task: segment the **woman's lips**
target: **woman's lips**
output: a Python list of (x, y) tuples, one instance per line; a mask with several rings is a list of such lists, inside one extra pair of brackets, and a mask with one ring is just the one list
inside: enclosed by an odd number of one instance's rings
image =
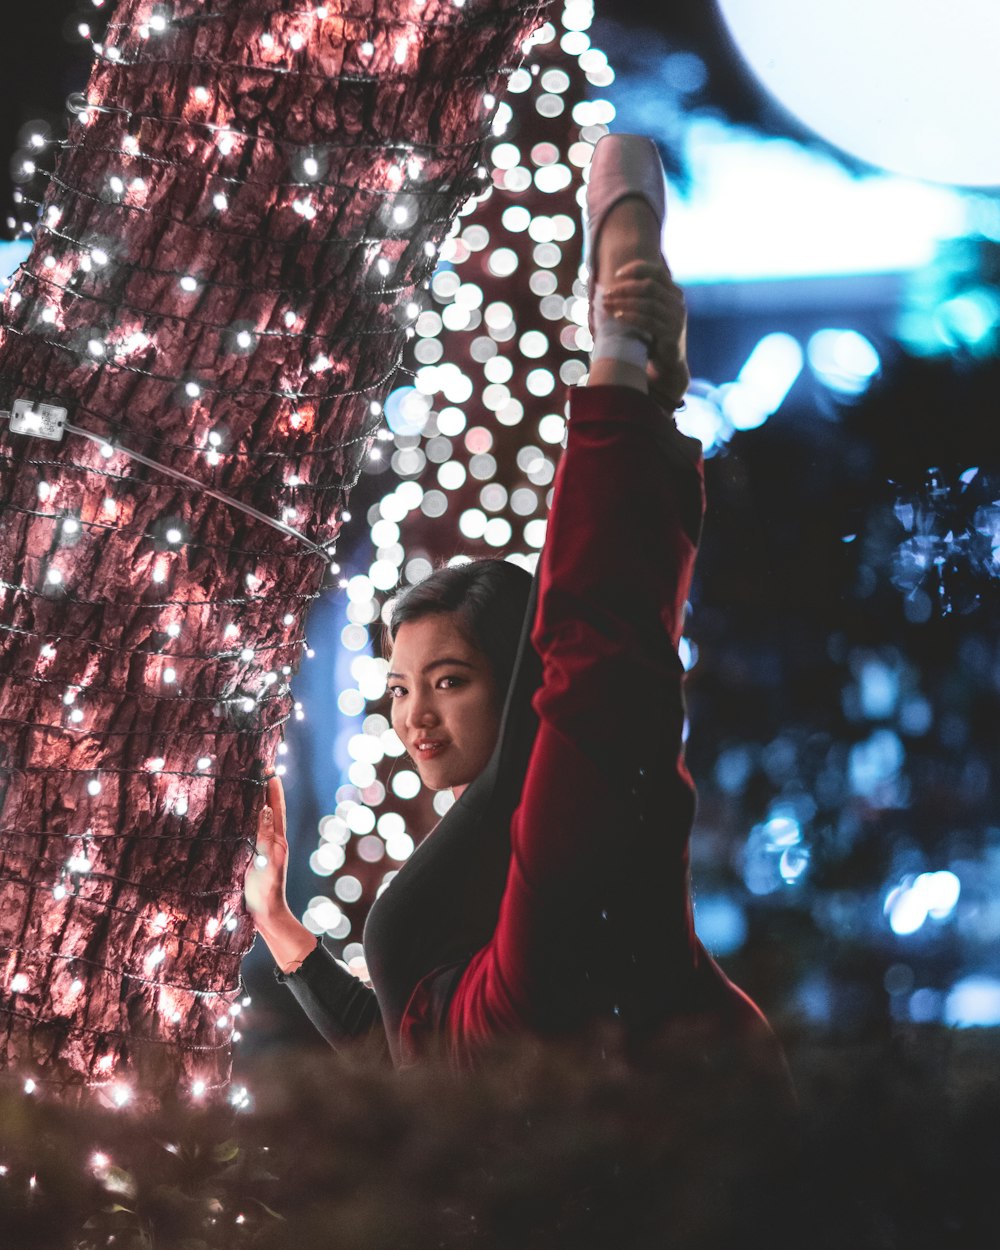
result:
[(440, 755), (447, 748), (448, 744), (443, 741), (428, 741), (415, 744), (415, 749), (417, 756), (421, 759), (426, 760), (434, 758)]

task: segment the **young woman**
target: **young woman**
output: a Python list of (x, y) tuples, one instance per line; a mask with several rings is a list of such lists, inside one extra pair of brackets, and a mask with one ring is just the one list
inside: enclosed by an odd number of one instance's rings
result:
[(688, 386), (683, 298), (659, 252), (665, 210), (662, 169), (652, 143), (634, 136), (607, 136), (596, 147), (588, 190), (588, 250), (594, 347), (587, 386), (571, 393), (569, 428), (536, 582), (508, 563), (484, 561), (438, 572), (400, 598), (391, 622), (391, 721), (427, 787), (452, 790), (458, 801), (373, 906), (364, 936), (374, 992), (352, 977), (291, 914), (283, 893), (287, 847), (282, 786), (272, 777), (257, 837), (268, 867), (248, 874), (247, 899), (284, 980), (331, 1043), (379, 1032), (397, 1065), (442, 1048), (456, 1067), (468, 1066), (492, 1039), (523, 1032), (544, 1036), (573, 1036), (603, 1019), (616, 1022), (638, 1043), (679, 1022), (706, 1022), (726, 1033), (768, 1033), (760, 1011), (719, 971), (694, 934), (689, 888), (688, 846), (695, 792), (683, 759), (683, 668), (677, 655), (703, 511), (700, 447), (677, 432), (671, 415)]

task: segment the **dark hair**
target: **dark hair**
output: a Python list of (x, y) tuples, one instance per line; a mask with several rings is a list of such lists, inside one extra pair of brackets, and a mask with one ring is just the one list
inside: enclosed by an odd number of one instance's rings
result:
[(501, 559), (481, 559), (459, 565), (442, 567), (400, 595), (395, 601), (388, 630), (389, 640), (394, 640), (401, 625), (435, 614), (456, 614), (460, 628), (469, 642), (487, 656), (501, 698), (510, 682), (532, 583), (531, 575), (518, 566)]

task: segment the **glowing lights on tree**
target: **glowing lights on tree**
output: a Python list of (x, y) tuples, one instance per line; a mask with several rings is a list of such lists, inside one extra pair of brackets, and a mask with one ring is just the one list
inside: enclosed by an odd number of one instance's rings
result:
[[(34, 130), (21, 163), (23, 230), (39, 239), (4, 301), (0, 365), (11, 421), (0, 433), (6, 551), (15, 563), (0, 575), (5, 614), (0, 712), (26, 757), (4, 760), (4, 889), (21, 900), (0, 932), (10, 958), (1, 1006), (7, 1038), (56, 1027), (48, 1072), (30, 1079), (100, 1084), (118, 1106), (138, 1093), (121, 1079), (131, 1064), (141, 1079), (146, 1053), (161, 1081), (171, 1062), (194, 1098), (224, 1086), (240, 988), (235, 969), (251, 929), (239, 901), (260, 785), (251, 766), (278, 753), (283, 723), (303, 713), (287, 687), (304, 649), (297, 624), (317, 592), (345, 513), (343, 501), (381, 419), (381, 403), (414, 317), (405, 313), (432, 261), (457, 201), (476, 185), (482, 116), (467, 104), (504, 81), (489, 65), (511, 39), (518, 48), (532, 17), (520, 7), (498, 8), (484, 25), (454, 13), (414, 29), (394, 14), (366, 21), (362, 41), (311, 9), (298, 18), (263, 0), (207, 15), (198, 4), (121, 6), (100, 38), (85, 24), (98, 59), (88, 90), (70, 101), (76, 121), (65, 141)], [(340, 91), (340, 79), (314, 64), (334, 50), (373, 104), (405, 83), (410, 103), (376, 135), (313, 123), (309, 135), (285, 126), (305, 81), (322, 117), (322, 93)], [(267, 125), (250, 128), (214, 104), (240, 82), (272, 92)], [(170, 69), (209, 51), (215, 74), (191, 87)], [(16, 401), (31, 389), (31, 429), (15, 429)], [(46, 436), (44, 399), (58, 402), (64, 425)], [(425, 52), (434, 44), (436, 73), (427, 75)], [(439, 139), (421, 129), (433, 113)]]

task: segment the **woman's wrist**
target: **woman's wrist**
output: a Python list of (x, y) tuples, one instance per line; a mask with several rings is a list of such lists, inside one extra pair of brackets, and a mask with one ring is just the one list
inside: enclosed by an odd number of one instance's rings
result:
[(283, 892), (279, 896), (265, 900), (254, 906), (251, 910), (256, 929), (263, 935), (264, 931), (280, 928), (292, 913)]
[(287, 973), (294, 972), (316, 946), (317, 937), (298, 921), (287, 904), (254, 915), (256, 927), (282, 972)]

